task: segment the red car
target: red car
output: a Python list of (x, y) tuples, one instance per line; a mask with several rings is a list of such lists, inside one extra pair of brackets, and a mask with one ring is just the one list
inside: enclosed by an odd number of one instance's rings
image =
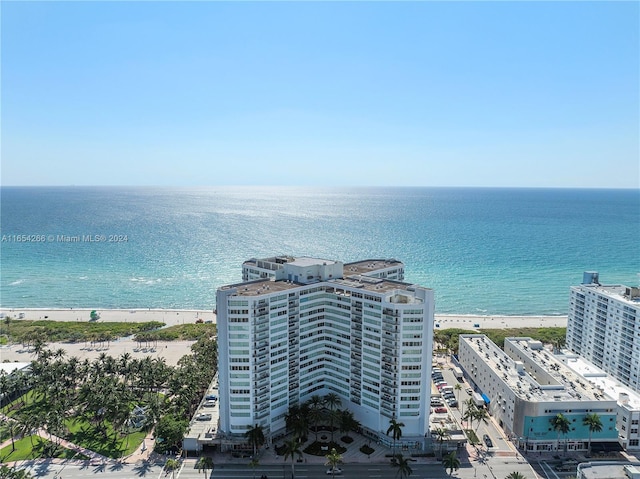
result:
[(447, 413), (447, 409), (444, 407), (436, 407), (434, 410), (435, 413)]

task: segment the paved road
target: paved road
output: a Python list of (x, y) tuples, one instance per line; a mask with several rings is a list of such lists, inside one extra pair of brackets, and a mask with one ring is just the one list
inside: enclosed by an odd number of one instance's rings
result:
[(31, 473), (34, 478), (59, 479), (82, 479), (92, 477), (107, 477), (110, 479), (140, 479), (144, 478), (153, 479), (164, 478), (164, 472), (161, 465), (156, 465), (144, 462), (133, 465), (114, 463), (93, 463), (67, 462), (41, 461), (28, 461), (19, 465), (19, 469), (24, 469)]

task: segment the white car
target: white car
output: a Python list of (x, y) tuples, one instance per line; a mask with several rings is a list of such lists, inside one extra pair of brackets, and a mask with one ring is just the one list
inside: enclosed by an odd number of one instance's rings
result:
[(328, 475), (338, 475), (342, 474), (342, 470), (339, 468), (336, 467), (328, 469), (326, 471), (327, 476)]

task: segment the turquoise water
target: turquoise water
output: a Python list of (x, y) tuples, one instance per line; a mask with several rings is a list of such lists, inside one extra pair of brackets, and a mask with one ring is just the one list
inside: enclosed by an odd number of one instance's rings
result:
[[(640, 191), (634, 190), (416, 188), (335, 188), (217, 187), (197, 189), (94, 187), (4, 187), (0, 189), (1, 207), (1, 252), (0, 303), (1, 307), (214, 308), (216, 287), (241, 280), (241, 264), (244, 259), (281, 254), (305, 255), (348, 261), (369, 258), (396, 258), (406, 263), (406, 280), (435, 289), (437, 313), (476, 314), (567, 314), (569, 286), (581, 282), (583, 270), (599, 270), (601, 282), (637, 285), (640, 281)], [(79, 242), (62, 242), (62, 236), (80, 236)], [(32, 242), (19, 241), (19, 235), (32, 235)]]

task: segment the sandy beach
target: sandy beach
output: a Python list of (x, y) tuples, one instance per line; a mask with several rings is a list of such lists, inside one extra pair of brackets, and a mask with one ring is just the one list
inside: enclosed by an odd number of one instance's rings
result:
[[(169, 326), (192, 323), (199, 319), (215, 322), (215, 315), (212, 310), (183, 310), (161, 309), (96, 309), (100, 317), (99, 322), (142, 322), (157, 321), (162, 322)], [(90, 321), (91, 309), (12, 309), (2, 308), (0, 312), (0, 319), (10, 315), (14, 319), (37, 320), (70, 321)]]
[[(175, 365), (181, 357), (189, 352), (192, 341), (180, 341), (160, 342), (153, 348), (139, 348), (139, 344), (128, 337), (111, 342), (108, 347), (93, 347), (84, 343), (51, 343), (50, 349), (65, 348), (68, 357), (75, 356), (81, 359), (87, 358), (91, 360), (103, 353), (116, 357), (128, 352), (134, 357), (163, 357), (168, 364)], [(483, 329), (514, 327), (566, 327), (567, 316), (492, 316), (470, 315), (435, 315), (435, 329), (459, 328), (464, 329)], [(164, 323), (168, 326), (193, 323), (200, 319), (215, 322), (216, 318), (212, 310), (119, 309), (96, 310), (100, 316), (99, 322), (136, 322), (159, 321)], [(91, 309), (8, 309), (0, 309), (0, 319), (9, 316), (15, 319), (33, 320), (74, 321), (90, 322)], [(33, 354), (19, 343), (10, 346), (0, 347), (0, 362), (30, 362), (33, 358)]]
[[(49, 349), (56, 350), (61, 348), (67, 351), (67, 357), (74, 356), (83, 359), (93, 360), (103, 353), (116, 357), (128, 352), (132, 357), (141, 358), (147, 356), (155, 358), (164, 358), (167, 364), (176, 365), (179, 359), (190, 351), (193, 341), (175, 341), (159, 342), (151, 348), (140, 348), (138, 343), (129, 338), (123, 338), (102, 346), (91, 346), (83, 342), (79, 343), (49, 343)], [(204, 321), (215, 321), (215, 316), (212, 310), (207, 311), (197, 310), (177, 310), (135, 309), (120, 310), (106, 309), (97, 311), (100, 316), (99, 322), (140, 322), (155, 321), (164, 322), (167, 326), (192, 323), (200, 319)], [(15, 319), (65, 321), (73, 322), (77, 321), (90, 322), (91, 309), (74, 309), (0, 309), (0, 317), (10, 316)], [(0, 348), (0, 362), (30, 362), (34, 357), (32, 352), (26, 349), (20, 344), (16, 344)]]
[[(509, 327), (566, 327), (567, 316), (546, 316), (542, 315), (528, 316), (468, 315), (435, 314), (435, 322), (438, 328), (493, 329)], [(136, 322), (159, 321), (169, 326), (181, 324), (193, 323), (199, 319), (215, 322), (216, 316), (212, 310), (183, 310), (161, 309), (97, 309), (101, 322)], [(13, 319), (68, 321), (90, 321), (91, 309), (5, 309), (0, 309), (0, 319), (10, 315)]]

